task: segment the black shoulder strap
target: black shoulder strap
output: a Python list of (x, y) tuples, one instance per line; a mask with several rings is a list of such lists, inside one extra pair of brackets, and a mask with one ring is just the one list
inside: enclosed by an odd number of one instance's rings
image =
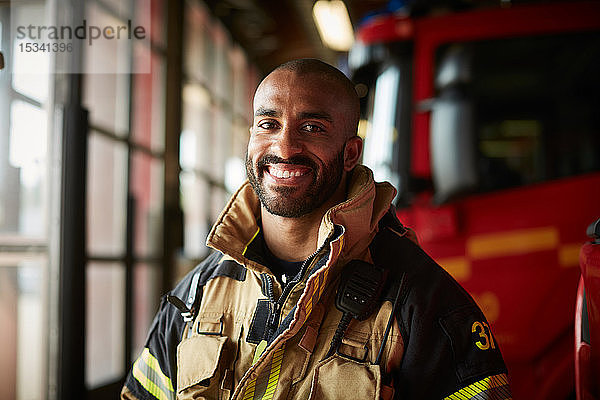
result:
[[(419, 253), (414, 250), (416, 246), (414, 242), (410, 237), (411, 231), (402, 225), (395, 215), (395, 207), (391, 206), (387, 213), (383, 216), (379, 222), (379, 230), (369, 246), (371, 257), (376, 265), (385, 268), (388, 272), (388, 283), (384, 289), (382, 300), (394, 301), (398, 292), (400, 284), (409, 269), (414, 269), (416, 264), (423, 260)], [(403, 298), (406, 293), (402, 293), (400, 300)]]
[(202, 299), (203, 289), (207, 282), (219, 276), (225, 276), (240, 281), (244, 281), (246, 277), (246, 268), (231, 259), (225, 259), (221, 253), (217, 252), (213, 252), (208, 257), (186, 276), (180, 284), (181, 287), (166, 296), (166, 300), (178, 308), (185, 322), (193, 321), (198, 311)]

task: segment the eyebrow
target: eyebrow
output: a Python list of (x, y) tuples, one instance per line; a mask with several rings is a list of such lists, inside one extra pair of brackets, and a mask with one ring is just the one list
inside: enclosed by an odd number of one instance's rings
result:
[(300, 113), (299, 114), (299, 118), (302, 119), (312, 119), (323, 120), (329, 122), (333, 122), (333, 119), (330, 114), (323, 112), (302, 112)]
[(256, 111), (254, 115), (254, 116), (258, 117), (259, 116), (278, 117), (282, 114), (281, 113), (273, 109), (268, 109), (263, 107), (259, 107)]
[[(301, 112), (297, 115), (299, 119), (314, 119), (326, 121), (332, 123), (333, 119), (329, 113), (316, 111), (314, 112)], [(265, 116), (270, 117), (277, 118), (281, 117), (282, 113), (276, 110), (263, 107), (259, 107), (254, 114), (255, 117)]]

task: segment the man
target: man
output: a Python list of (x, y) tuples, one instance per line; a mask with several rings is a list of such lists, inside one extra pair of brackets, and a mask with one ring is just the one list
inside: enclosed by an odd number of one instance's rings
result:
[(411, 241), (407, 230), (398, 222), (390, 204), (396, 190), (387, 183), (374, 183), (371, 171), (359, 164), (363, 141), (356, 135), (360, 106), (352, 84), (340, 71), (316, 59), (296, 60), (278, 67), (261, 82), (254, 97), (254, 117), (246, 160), (248, 181), (235, 193), (208, 236), (207, 244), (216, 250), (163, 299), (143, 353), (135, 363), (122, 392), (122, 398), (152, 399), (195, 398), (218, 399), (435, 399), (449, 398), (510, 399), (505, 366), (485, 318), (467, 293)]

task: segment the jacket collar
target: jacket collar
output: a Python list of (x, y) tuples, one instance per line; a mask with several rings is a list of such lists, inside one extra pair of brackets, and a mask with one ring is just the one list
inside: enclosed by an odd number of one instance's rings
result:
[[(318, 245), (319, 249), (333, 233), (335, 225), (341, 225), (345, 229), (343, 245), (340, 251), (346, 259), (351, 259), (362, 253), (371, 241), (376, 232), (379, 219), (384, 215), (396, 193), (395, 189), (388, 182), (378, 183), (374, 182), (371, 170), (359, 164), (353, 171), (349, 179), (347, 200), (329, 209), (322, 219), (319, 230)], [(207, 237), (207, 245), (231, 257), (241, 264), (261, 268), (248, 262), (245, 256), (245, 251), (258, 232), (258, 220), (260, 216), (260, 203), (250, 184), (246, 181), (232, 197), (224, 209)]]

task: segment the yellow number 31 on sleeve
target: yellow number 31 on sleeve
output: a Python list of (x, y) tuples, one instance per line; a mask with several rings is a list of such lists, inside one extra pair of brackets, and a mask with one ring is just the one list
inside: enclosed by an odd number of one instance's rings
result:
[(487, 350), (490, 348), (495, 349), (494, 339), (491, 334), (490, 328), (486, 322), (481, 322), (477, 321), (472, 324), (472, 333), (478, 333), (480, 339), (477, 341), (475, 343), (479, 349), (483, 350)]

